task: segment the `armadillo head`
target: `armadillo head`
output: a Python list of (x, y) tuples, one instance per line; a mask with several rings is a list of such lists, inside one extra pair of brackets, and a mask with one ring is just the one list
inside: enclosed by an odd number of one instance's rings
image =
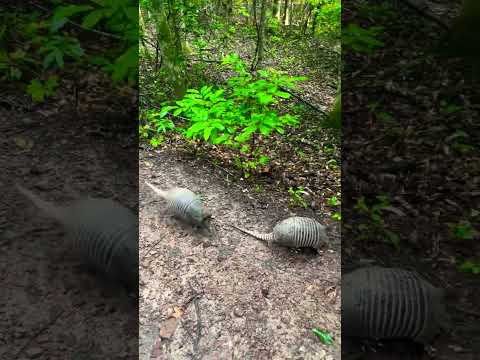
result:
[(190, 219), (192, 223), (199, 225), (204, 225), (205, 221), (211, 218), (211, 212), (204, 207), (201, 203), (200, 201), (193, 201), (195, 202), (191, 203), (187, 212)]

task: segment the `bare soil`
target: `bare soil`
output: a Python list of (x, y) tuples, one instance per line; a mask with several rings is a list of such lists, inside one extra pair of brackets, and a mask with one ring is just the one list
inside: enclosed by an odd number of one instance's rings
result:
[[(107, 284), (82, 266), (80, 259), (73, 255), (67, 239), (58, 224), (42, 216), (32, 203), (16, 191), (13, 184), (18, 183), (31, 190), (44, 199), (58, 205), (66, 205), (79, 196), (105, 197), (114, 199), (135, 211), (138, 203), (136, 166), (136, 145), (111, 137), (115, 130), (104, 123), (105, 113), (98, 117), (91, 113), (82, 118), (74, 118), (69, 111), (61, 112), (51, 106), (40, 106), (30, 111), (0, 109), (0, 168), (1, 199), (0, 204), (0, 279), (2, 286), (0, 293), (0, 359), (138, 359), (138, 306), (130, 301), (122, 289)], [(109, 132), (102, 133), (101, 127), (110, 128)], [(129, 154), (128, 148), (135, 149), (135, 154)]]
[[(318, 254), (308, 249), (301, 251), (276, 247), (268, 248), (266, 244), (242, 234), (231, 228), (230, 224), (265, 232), (270, 231), (276, 222), (294, 214), (287, 208), (288, 198), (271, 190), (255, 193), (251, 186), (241, 181), (235, 182), (220, 168), (198, 158), (187, 158), (165, 148), (165, 150), (140, 150), (140, 308), (140, 359), (340, 359), (340, 259), (339, 234), (332, 231), (332, 243)], [(200, 233), (169, 216), (164, 210), (164, 204), (145, 184), (145, 180), (165, 189), (173, 186), (186, 187), (203, 196), (207, 207), (213, 211), (213, 234)], [(318, 328), (331, 334), (334, 340), (333, 345), (325, 345), (312, 333), (311, 328)]]

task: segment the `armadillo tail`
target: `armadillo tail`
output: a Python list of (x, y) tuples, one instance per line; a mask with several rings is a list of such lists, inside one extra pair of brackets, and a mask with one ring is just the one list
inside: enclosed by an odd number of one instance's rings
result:
[(258, 233), (254, 232), (232, 225), (234, 228), (244, 233), (260, 240), (262, 240), (266, 242), (272, 242), (274, 239), (274, 233)]
[(157, 194), (163, 198), (167, 197), (165, 191), (162, 190), (153, 185), (147, 181), (145, 181), (146, 185), (147, 185)]
[(62, 213), (60, 209), (52, 204), (43, 200), (29, 190), (28, 190), (17, 184), (16, 185), (17, 189), (27, 198), (34, 203), (34, 205), (43, 211), (49, 216), (59, 221), (63, 220), (62, 219)]

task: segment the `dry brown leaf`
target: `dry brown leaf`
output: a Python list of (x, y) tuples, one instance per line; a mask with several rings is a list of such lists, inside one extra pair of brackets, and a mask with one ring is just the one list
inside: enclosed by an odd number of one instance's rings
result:
[(184, 313), (184, 311), (181, 307), (177, 306), (174, 306), (174, 314), (173, 312), (172, 317), (176, 318), (177, 319), (181, 317)]
[(163, 323), (160, 329), (159, 334), (160, 338), (168, 339), (172, 336), (175, 331), (177, 326), (178, 318), (172, 317), (171, 317), (166, 320)]
[(20, 148), (28, 151), (29, 150), (33, 147), (33, 141), (24, 137), (20, 136), (15, 136), (14, 139), (15, 144)]

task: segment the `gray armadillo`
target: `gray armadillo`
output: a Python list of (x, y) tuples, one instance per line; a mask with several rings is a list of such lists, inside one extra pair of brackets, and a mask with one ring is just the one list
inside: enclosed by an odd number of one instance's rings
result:
[(165, 191), (160, 189), (148, 182), (145, 182), (153, 191), (167, 202), (167, 210), (175, 216), (182, 220), (194, 225), (201, 226), (205, 226), (205, 220), (211, 217), (211, 213), (205, 208), (200, 197), (188, 189), (184, 188), (175, 188)]
[(63, 207), (58, 207), (41, 199), (30, 191), (18, 185), (18, 190), (48, 215), (63, 225), (72, 242), (72, 248), (81, 256), (83, 261), (94, 270), (104, 275), (109, 279), (122, 284), (129, 292), (138, 293), (139, 269), (139, 252), (138, 241), (139, 237), (138, 218), (130, 210), (111, 200), (90, 198), (82, 200), (78, 200), (69, 206)]
[(276, 224), (271, 233), (266, 233), (262, 234), (246, 230), (232, 225), (236, 229), (256, 238), (267, 242), (268, 246), (272, 246), (272, 244), (287, 247), (296, 248), (309, 247), (318, 249), (327, 242), (327, 237), (324, 226), (312, 218), (302, 217), (289, 217)]
[(375, 339), (409, 339), (420, 343), (427, 344), (437, 335), (440, 330), (449, 328), (450, 320), (445, 309), (444, 290), (435, 287), (414, 272), (396, 268), (386, 268), (375, 266), (361, 268), (342, 276), (342, 334), (352, 337), (359, 337)]

